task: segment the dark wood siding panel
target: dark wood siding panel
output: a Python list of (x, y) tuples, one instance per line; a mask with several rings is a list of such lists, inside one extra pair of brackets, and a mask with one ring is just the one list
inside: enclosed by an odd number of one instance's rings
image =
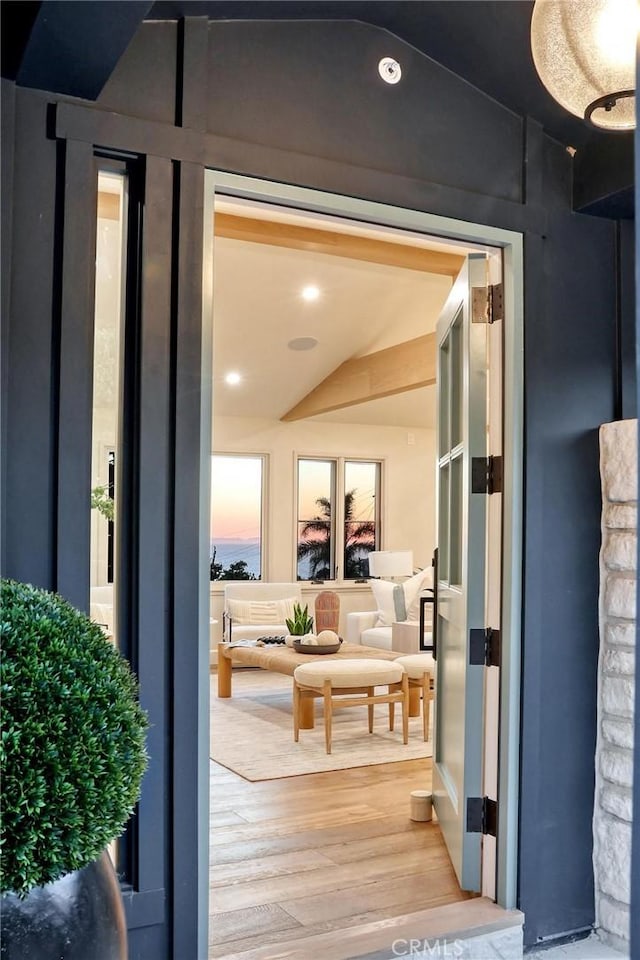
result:
[(96, 168), (91, 144), (67, 141), (65, 145), (64, 198), (64, 222), (74, 227), (64, 231), (62, 269), (60, 351), (60, 384), (58, 418), (58, 449), (57, 590), (78, 608), (88, 611), (90, 572), (90, 485), (91, 481), (94, 294), (97, 199)]
[(128, 115), (172, 124), (175, 117), (177, 48), (177, 22), (167, 21), (141, 24), (96, 101), (100, 108)]
[[(218, 135), (363, 167), (517, 202), (521, 200), (522, 119), (383, 29), (357, 22), (255, 22), (219, 22), (211, 24), (209, 130)], [(396, 86), (383, 83), (378, 74), (378, 61), (387, 55), (396, 58), (402, 64), (403, 78)]]
[(56, 448), (55, 433), (58, 351), (54, 286), (54, 238), (56, 215), (56, 143), (46, 139), (47, 105), (42, 97), (18, 88), (16, 98), (11, 285), (11, 312), (8, 321), (8, 373), (6, 389), (6, 508), (5, 519), (6, 575), (50, 589), (55, 587)]
[(623, 419), (637, 418), (637, 401), (636, 336), (636, 309), (635, 260), (636, 241), (635, 234), (635, 223), (631, 219), (618, 222), (618, 274), (619, 282), (620, 368), (621, 415)]
[(601, 503), (599, 477), (598, 425), (614, 417), (615, 315), (614, 227), (610, 222), (553, 211), (545, 238), (530, 237), (526, 242), (525, 384), (526, 390), (524, 625), (523, 665), (520, 874), (520, 901), (525, 914), (525, 943), (589, 927), (593, 922), (592, 831), (598, 648), (598, 588)]
[(172, 463), (170, 413), (171, 316), (171, 268), (173, 170), (171, 160), (147, 157), (142, 258), (142, 300), (140, 326), (137, 491), (137, 648), (133, 656), (141, 686), (141, 704), (149, 712), (148, 748), (150, 763), (144, 782), (138, 817), (138, 890), (145, 891), (166, 886), (168, 881), (167, 832), (168, 725), (170, 721), (170, 706), (166, 694), (169, 681), (171, 629), (170, 583), (171, 579), (171, 502), (170, 475)]
[[(1, 152), (0, 187), (1, 222), (0, 248), (1, 258), (0, 294), (0, 410), (2, 438), (7, 438), (9, 332), (12, 244), (14, 148), (15, 144), (15, 85), (3, 79), (1, 83), (1, 97), (0, 120), (1, 124), (0, 147)], [(7, 447), (4, 439), (0, 446), (0, 507), (2, 518), (6, 516)], [(6, 567), (6, 529), (4, 518), (0, 524), (0, 573), (4, 575)]]
[(229, 170), (239, 174), (304, 186), (335, 193), (495, 226), (518, 231), (528, 228), (541, 233), (544, 229), (544, 207), (530, 207), (448, 186), (385, 172), (373, 167), (354, 166), (348, 163), (318, 158), (305, 154), (210, 134), (203, 136), (193, 129), (183, 129), (94, 110), (77, 104), (59, 103), (56, 109), (55, 130), (59, 138), (85, 139), (100, 145), (144, 154), (147, 150), (155, 154), (205, 165), (213, 169)]
[[(175, 703), (192, 704), (192, 709), (182, 711), (175, 716), (173, 765), (174, 812), (181, 829), (174, 835), (173, 858), (175, 875), (183, 880), (173, 888), (175, 916), (188, 917), (199, 895), (198, 880), (208, 869), (208, 858), (203, 866), (200, 830), (204, 828), (201, 805), (208, 802), (208, 729), (199, 729), (199, 717), (193, 692), (202, 681), (201, 669), (208, 671), (208, 636), (206, 658), (201, 655), (199, 629), (199, 589), (201, 582), (200, 546), (201, 526), (210, 522), (200, 514), (200, 446), (202, 339), (202, 259), (204, 168), (183, 162), (180, 169), (179, 222), (180, 239), (176, 325), (175, 447), (174, 499), (175, 513), (173, 584), (173, 623), (175, 640), (173, 674), (173, 699)], [(174, 927), (174, 956), (179, 957), (198, 956), (196, 924), (185, 922)], [(194, 784), (194, 791), (183, 791), (184, 783)]]

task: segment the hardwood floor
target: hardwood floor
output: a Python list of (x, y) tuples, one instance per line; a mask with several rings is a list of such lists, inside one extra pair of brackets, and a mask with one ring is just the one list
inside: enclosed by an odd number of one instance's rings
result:
[[(430, 788), (431, 761), (423, 759), (252, 783), (211, 762), (210, 931), (209, 958), (240, 957), (272, 943), (274, 952), (291, 941), (467, 899), (469, 895), (459, 890), (437, 823), (413, 823), (409, 818), (410, 790)], [(353, 943), (347, 955), (353, 956)]]

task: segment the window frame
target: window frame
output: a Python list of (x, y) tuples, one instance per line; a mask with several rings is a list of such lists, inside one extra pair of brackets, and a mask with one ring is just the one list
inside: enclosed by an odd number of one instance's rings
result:
[[(345, 472), (347, 464), (356, 463), (370, 464), (376, 466), (376, 483), (374, 521), (376, 529), (376, 549), (383, 549), (384, 519), (386, 513), (384, 501), (384, 473), (385, 461), (382, 457), (341, 455), (307, 454), (297, 451), (294, 455), (294, 482), (293, 553), (293, 579), (302, 584), (326, 583), (357, 586), (367, 581), (369, 577), (353, 578), (344, 578), (345, 528), (344, 504), (346, 488)], [(333, 577), (324, 580), (298, 579), (298, 557), (297, 553), (300, 516), (299, 461), (310, 461), (329, 462), (333, 467), (332, 499)]]
[[(270, 465), (269, 454), (264, 452), (256, 452), (224, 450), (212, 450), (210, 455), (211, 459), (211, 475), (213, 479), (213, 463), (214, 457), (224, 457), (238, 459), (260, 460), (262, 464), (260, 502), (260, 576), (257, 582), (265, 582), (269, 580), (269, 556), (268, 533), (269, 525), (268, 502), (268, 496)], [(218, 584), (224, 584), (224, 580), (210, 580), (210, 591), (216, 589)], [(211, 526), (211, 506), (213, 494), (213, 484), (212, 482), (210, 502), (209, 522)]]

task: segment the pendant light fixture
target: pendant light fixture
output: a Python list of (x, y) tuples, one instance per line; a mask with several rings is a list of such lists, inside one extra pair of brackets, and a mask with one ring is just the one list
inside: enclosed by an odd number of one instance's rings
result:
[(635, 128), (635, 55), (640, 11), (635, 0), (536, 0), (531, 20), (531, 44), (534, 63), (543, 84), (555, 99), (568, 111), (591, 122), (594, 126), (607, 130), (629, 130)]

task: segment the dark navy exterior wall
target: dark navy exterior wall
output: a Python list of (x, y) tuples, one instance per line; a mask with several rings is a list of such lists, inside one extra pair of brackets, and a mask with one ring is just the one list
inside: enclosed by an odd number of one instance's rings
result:
[[(525, 541), (523, 634), (522, 736), (522, 789), (519, 882), (527, 943), (589, 926), (594, 920), (591, 855), (598, 631), (597, 576), (600, 535), (597, 427), (616, 416), (620, 363), (615, 222), (572, 213), (570, 156), (533, 122), (517, 116), (386, 32), (358, 23), (212, 23), (200, 18), (182, 23), (144, 23), (94, 106), (77, 121), (78, 100), (64, 106), (70, 133), (56, 126), (58, 96), (6, 87), (16, 99), (13, 139), (2, 150), (13, 162), (13, 204), (3, 204), (3, 277), (10, 275), (9, 303), (3, 283), (3, 341), (9, 373), (3, 385), (4, 573), (57, 589), (60, 518), (89, 505), (60, 503), (59, 376), (64, 237), (75, 225), (64, 217), (64, 144), (75, 139), (130, 152), (143, 169), (147, 222), (161, 226), (164, 248), (147, 239), (148, 268), (161, 261), (169, 286), (148, 289), (146, 334), (168, 350), (166, 370), (158, 355), (146, 389), (161, 399), (138, 425), (141, 450), (152, 440), (163, 479), (152, 504), (140, 504), (139, 528), (150, 543), (156, 517), (162, 518), (161, 541), (153, 569), (139, 568), (133, 615), (141, 627), (142, 690), (155, 710), (166, 749), (149, 783), (143, 834), (163, 838), (147, 863), (165, 907), (139, 915), (131, 932), (131, 960), (205, 960), (195, 955), (197, 848), (195, 767), (186, 757), (197, 733), (196, 569), (197, 493), (199, 349), (197, 328), (188, 319), (199, 305), (199, 270), (192, 258), (203, 210), (194, 203), (205, 166), (277, 180), (521, 231), (525, 238)], [(386, 88), (374, 74), (381, 55), (395, 55), (406, 71), (401, 85)], [(84, 582), (89, 548), (77, 550), (77, 577)], [(632, 347), (632, 325), (626, 324), (624, 352)], [(7, 264), (5, 235), (12, 236), (12, 258)], [(77, 270), (92, 270), (90, 250)], [(632, 390), (625, 365), (625, 397)]]

